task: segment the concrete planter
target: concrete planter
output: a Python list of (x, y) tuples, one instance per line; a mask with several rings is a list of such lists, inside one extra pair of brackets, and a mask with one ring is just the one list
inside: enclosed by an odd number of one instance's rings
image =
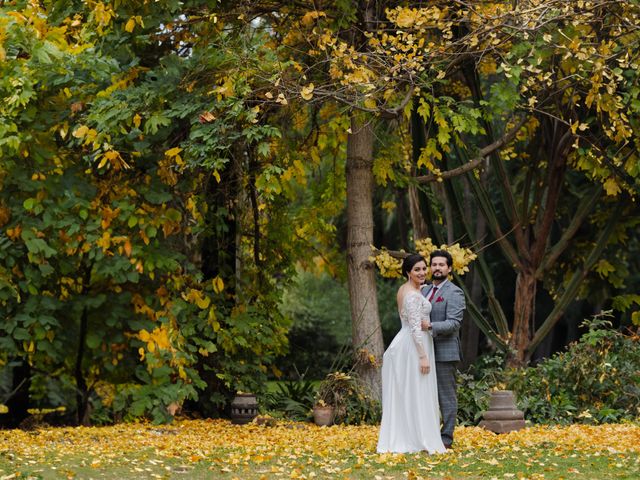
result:
[(495, 433), (504, 433), (519, 430), (525, 427), (524, 413), (516, 408), (514, 392), (508, 390), (492, 391), (489, 405), (489, 409), (483, 414), (483, 419), (480, 423), (479, 426)]
[(335, 414), (335, 410), (333, 406), (327, 406), (315, 405), (313, 408), (313, 416), (315, 424), (321, 426), (328, 426), (332, 424), (334, 420)]

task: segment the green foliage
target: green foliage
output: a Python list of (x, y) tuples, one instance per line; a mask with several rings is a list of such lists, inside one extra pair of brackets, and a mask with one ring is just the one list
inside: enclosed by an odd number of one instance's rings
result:
[(341, 282), (324, 273), (315, 274), (311, 272), (299, 271), (294, 281), (283, 297), (281, 309), (283, 314), (293, 319), (295, 327), (302, 329), (318, 329), (335, 338), (337, 344), (342, 345), (350, 342), (350, 319), (348, 293), (345, 285)]
[(381, 417), (381, 405), (371, 394), (363, 383), (354, 372), (345, 373), (337, 371), (329, 373), (319, 384), (315, 396), (316, 403), (322, 405), (329, 405), (335, 408), (334, 423), (339, 424), (374, 424), (379, 422)]
[(302, 374), (298, 379), (281, 381), (276, 383), (275, 389), (264, 394), (262, 402), (260, 402), (268, 412), (276, 412), (278, 415), (288, 419), (300, 421), (308, 420), (314, 401), (316, 386), (314, 381), (305, 378)]
[[(8, 368), (15, 362), (32, 366), (31, 398), (41, 406), (65, 405), (79, 413), (91, 404), (98, 421), (146, 416), (162, 422), (170, 418), (168, 406), (196, 399), (218, 414), (235, 389), (260, 391), (276, 360), (287, 348), (286, 332), (291, 320), (309, 343), (303, 347), (313, 353), (313, 328), (322, 323), (340, 346), (349, 339), (347, 298), (339, 288), (304, 305), (305, 290), (288, 303), (295, 306), (282, 316), (277, 309), (295, 265), (339, 276), (343, 258), (335, 240), (345, 199), (344, 164), (349, 116), (335, 107), (336, 98), (374, 110), (380, 104), (396, 108), (403, 89), (421, 86), (418, 111), (428, 134), (416, 163), (434, 173), (466, 158), (456, 153), (468, 144), (471, 159), (477, 146), (497, 140), (490, 133), (510, 130), (520, 113), (529, 117), (511, 146), (493, 154), (490, 171), (499, 173), (504, 195), (478, 202), (498, 209), (487, 219), (503, 248), (527, 226), (543, 225), (561, 241), (550, 253), (541, 247), (556, 241), (532, 231), (516, 241), (521, 252), (506, 255), (511, 266), (532, 252), (550, 265), (533, 266), (549, 280), (551, 264), (581, 280), (585, 256), (598, 256), (602, 249), (593, 249), (592, 230), (605, 228), (619, 203), (591, 201), (585, 184), (600, 183), (609, 195), (637, 189), (638, 167), (632, 135), (638, 108), (633, 33), (618, 35), (618, 19), (636, 15), (637, 6), (618, 2), (592, 16), (568, 2), (551, 2), (557, 7), (522, 14), (505, 2), (477, 9), (471, 17), (462, 9), (396, 11), (397, 18), (366, 37), (372, 42), (355, 57), (340, 30), (360, 21), (354, 2), (333, 2), (338, 15), (292, 7), (286, 16), (268, 14), (271, 4), (217, 3), (194, 1), (177, 2), (3, 2), (0, 8), (0, 304), (0, 364)], [(404, 181), (415, 172), (408, 151), (393, 147), (377, 157), (377, 178)], [(619, 289), (634, 270), (616, 250), (617, 260), (596, 263), (593, 271)], [(565, 167), (586, 173), (569, 183), (575, 194), (554, 196), (546, 181), (565, 171)], [(598, 244), (623, 243), (638, 222), (631, 218)], [(464, 408), (469, 423), (485, 379), (474, 377)], [(368, 399), (344, 408), (345, 419), (369, 416)], [(571, 395), (558, 393), (559, 411), (579, 408)], [(481, 73), (472, 97), (457, 78), (474, 78)], [(449, 64), (453, 45), (460, 67), (479, 70), (468, 76)], [(392, 299), (384, 327), (388, 335), (397, 317)], [(561, 209), (539, 208), (544, 198), (558, 198)], [(635, 308), (638, 299), (620, 297), (615, 306)], [(566, 140), (555, 150), (545, 132)], [(327, 340), (322, 367), (336, 345)], [(553, 281), (560, 291), (573, 277)], [(594, 207), (576, 215), (586, 198)], [(459, 20), (466, 25), (459, 35), (451, 30)], [(540, 248), (528, 246), (527, 238), (540, 240)], [(579, 294), (570, 289), (561, 306)], [(553, 159), (564, 159), (554, 172), (550, 165)], [(497, 217), (512, 218), (513, 226), (500, 223)], [(407, 143), (401, 133), (394, 136), (398, 145)], [(490, 35), (478, 38), (477, 24)], [(522, 37), (529, 24), (541, 26)], [(499, 22), (485, 30), (485, 18)], [(301, 103), (299, 94), (319, 103)], [(551, 212), (545, 221), (537, 212)]]
[[(188, 33), (174, 23), (180, 5), (163, 3), (147, 7), (91, 5), (68, 6), (52, 14), (34, 4), (10, 15), (0, 9), (1, 56), (0, 67), (0, 266), (0, 365), (9, 368), (13, 359), (26, 359), (33, 368), (31, 399), (40, 406), (64, 406), (80, 418), (90, 403), (97, 422), (148, 417), (159, 423), (171, 419), (167, 406), (197, 399), (206, 390), (206, 401), (221, 410), (229, 393), (239, 389), (260, 391), (273, 360), (286, 349), (287, 320), (276, 313), (283, 285), (270, 274), (291, 269), (291, 248), (283, 248), (254, 267), (252, 245), (239, 244), (237, 257), (226, 259), (227, 268), (206, 279), (198, 259), (204, 234), (229, 231), (229, 208), (238, 198), (225, 198), (209, 205), (205, 194), (211, 181), (224, 185), (241, 183), (225, 176), (235, 148), (256, 149), (263, 156), (268, 153), (260, 146), (280, 136), (278, 129), (258, 120), (258, 111), (246, 99), (254, 92), (246, 77), (231, 78), (233, 64), (228, 54), (260, 46), (240, 44), (221, 50), (219, 42), (234, 43), (232, 36), (221, 35), (212, 16), (193, 27), (189, 56), (180, 51)], [(262, 231), (266, 242), (291, 233), (284, 225), (286, 213), (271, 210), (280, 200), (267, 194), (260, 201), (274, 223)], [(240, 227), (253, 219), (239, 217), (231, 220)], [(145, 8), (144, 19), (136, 20), (137, 8)], [(236, 276), (236, 265), (246, 263), (241, 276)], [(227, 213), (219, 216), (206, 216), (210, 209)], [(212, 94), (220, 85), (229, 85), (227, 90)], [(172, 27), (176, 36), (165, 36)]]
[[(291, 319), (292, 326), (288, 335), (290, 347), (289, 352), (277, 361), (277, 366), (285, 378), (296, 379), (298, 370), (308, 370), (313, 379), (319, 379), (336, 367), (336, 357), (346, 364), (343, 350), (351, 343), (351, 324), (348, 291), (346, 285), (325, 273), (316, 274), (311, 272), (299, 271), (291, 285), (285, 292), (280, 309), (283, 315)], [(400, 325), (396, 303), (397, 281), (378, 278), (377, 283), (378, 302), (385, 345), (389, 344), (397, 332)]]
[(566, 351), (557, 354), (532, 368), (507, 372), (506, 378), (507, 386), (516, 392), (519, 406), (525, 413), (525, 418), (535, 423), (607, 423), (638, 419), (640, 412), (637, 400), (640, 396), (640, 345), (638, 337), (626, 335), (611, 328), (611, 324), (603, 317), (596, 317), (592, 320), (585, 321), (584, 325), (588, 330), (579, 341), (571, 344)]
[(335, 407), (334, 423), (350, 425), (374, 424), (380, 421), (381, 409), (379, 402), (373, 399), (366, 388), (354, 373), (332, 372), (319, 382), (306, 379), (304, 374), (299, 375), (297, 379), (277, 382), (274, 389), (263, 396), (262, 402), (266, 410), (271, 414), (294, 420), (309, 420), (313, 404), (328, 405)]
[(457, 416), (458, 422), (462, 425), (477, 425), (482, 418), (482, 414), (486, 411), (489, 405), (490, 392), (495, 386), (501, 382), (504, 363), (504, 358), (497, 356), (482, 356), (465, 372), (459, 372), (457, 376), (458, 415)]
[(535, 366), (521, 369), (504, 368), (504, 357), (482, 357), (468, 371), (458, 376), (459, 422), (464, 425), (476, 425), (488, 407), (490, 392), (496, 389), (509, 389), (515, 392), (518, 407), (525, 413), (525, 419), (535, 424), (611, 423), (625, 421), (634, 421), (640, 418), (640, 411), (637, 400), (640, 394), (640, 343), (637, 335), (626, 335), (612, 328), (604, 314), (585, 321), (583, 325), (587, 332), (564, 351), (544, 360)]

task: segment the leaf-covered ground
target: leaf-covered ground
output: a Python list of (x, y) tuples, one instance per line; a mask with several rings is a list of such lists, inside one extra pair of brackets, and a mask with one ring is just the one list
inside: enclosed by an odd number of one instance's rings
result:
[(593, 426), (533, 427), (500, 436), (473, 426), (457, 429), (455, 449), (445, 454), (432, 456), (423, 454), (395, 455), (375, 453), (378, 428), (374, 426), (345, 426), (319, 427), (306, 423), (281, 423), (271, 427), (252, 424), (241, 426), (222, 420), (188, 420), (167, 426), (124, 424), (109, 427), (47, 428), (30, 431), (0, 431), (0, 479), (29, 478), (217, 478), (230, 479), (313, 478), (365, 478), (369, 479), (422, 478), (527, 479), (619, 478), (640, 479), (640, 425), (630, 424)]

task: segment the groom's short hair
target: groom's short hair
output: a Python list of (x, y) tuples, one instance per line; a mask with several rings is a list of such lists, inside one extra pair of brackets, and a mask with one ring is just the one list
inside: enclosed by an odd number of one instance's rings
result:
[(453, 260), (451, 255), (448, 251), (444, 250), (436, 250), (430, 253), (430, 265), (434, 257), (444, 257), (447, 261), (447, 265), (450, 267), (454, 266), (453, 265)]

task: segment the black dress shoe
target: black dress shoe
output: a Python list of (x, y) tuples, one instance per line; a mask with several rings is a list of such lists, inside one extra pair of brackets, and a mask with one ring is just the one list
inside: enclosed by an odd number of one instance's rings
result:
[(453, 444), (444, 444), (445, 448), (448, 450), (453, 448), (452, 445)]

